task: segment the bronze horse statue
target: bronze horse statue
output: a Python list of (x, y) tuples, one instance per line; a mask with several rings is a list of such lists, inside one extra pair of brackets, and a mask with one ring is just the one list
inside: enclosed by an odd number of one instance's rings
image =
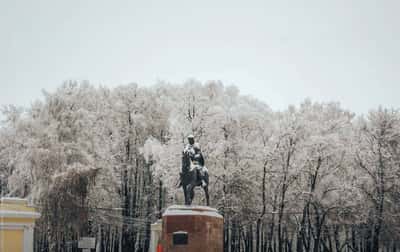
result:
[(180, 176), (180, 186), (182, 186), (184, 193), (185, 201), (185, 205), (191, 205), (195, 194), (194, 191), (195, 187), (201, 185), (205, 193), (206, 201), (209, 207), (209, 193), (208, 189), (209, 181), (209, 176), (207, 171), (203, 172), (205, 173), (203, 179), (207, 185), (203, 186), (198, 169), (192, 163), (189, 153), (184, 152), (182, 158), (182, 170)]

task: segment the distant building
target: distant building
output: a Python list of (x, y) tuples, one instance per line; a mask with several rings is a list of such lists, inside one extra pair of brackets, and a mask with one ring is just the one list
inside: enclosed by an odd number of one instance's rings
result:
[(0, 198), (0, 252), (33, 252), (33, 237), (35, 221), (41, 215), (31, 206), (29, 206), (26, 199), (14, 198)]

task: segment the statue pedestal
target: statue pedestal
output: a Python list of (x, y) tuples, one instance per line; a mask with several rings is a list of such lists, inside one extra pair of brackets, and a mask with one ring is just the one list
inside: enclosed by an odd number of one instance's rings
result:
[(175, 205), (167, 208), (162, 217), (162, 233), (161, 244), (163, 248), (163, 252), (223, 252), (223, 218), (216, 209), (203, 206), (185, 206)]

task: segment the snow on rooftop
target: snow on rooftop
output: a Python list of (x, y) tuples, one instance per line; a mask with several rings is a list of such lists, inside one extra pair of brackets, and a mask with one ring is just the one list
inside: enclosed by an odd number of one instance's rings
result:
[(5, 203), (12, 204), (24, 205), (28, 203), (27, 199), (18, 198), (12, 197), (3, 197), (0, 199), (0, 203), (2, 203), (7, 204)]
[(0, 218), (30, 218), (35, 219), (40, 218), (41, 215), (39, 213), (35, 212), (20, 211), (8, 210), (0, 210)]

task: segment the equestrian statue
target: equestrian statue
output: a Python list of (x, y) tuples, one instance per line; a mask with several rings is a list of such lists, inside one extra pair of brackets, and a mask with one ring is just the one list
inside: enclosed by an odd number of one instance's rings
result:
[(180, 186), (182, 186), (184, 193), (185, 201), (185, 205), (191, 205), (195, 194), (194, 190), (196, 186), (202, 187), (205, 193), (206, 201), (208, 207), (209, 205), (209, 194), (208, 190), (209, 180), (208, 169), (206, 168), (204, 160), (199, 143), (196, 143), (193, 135), (188, 135), (188, 143), (185, 147), (183, 151), (182, 160), (182, 169), (180, 175)]

